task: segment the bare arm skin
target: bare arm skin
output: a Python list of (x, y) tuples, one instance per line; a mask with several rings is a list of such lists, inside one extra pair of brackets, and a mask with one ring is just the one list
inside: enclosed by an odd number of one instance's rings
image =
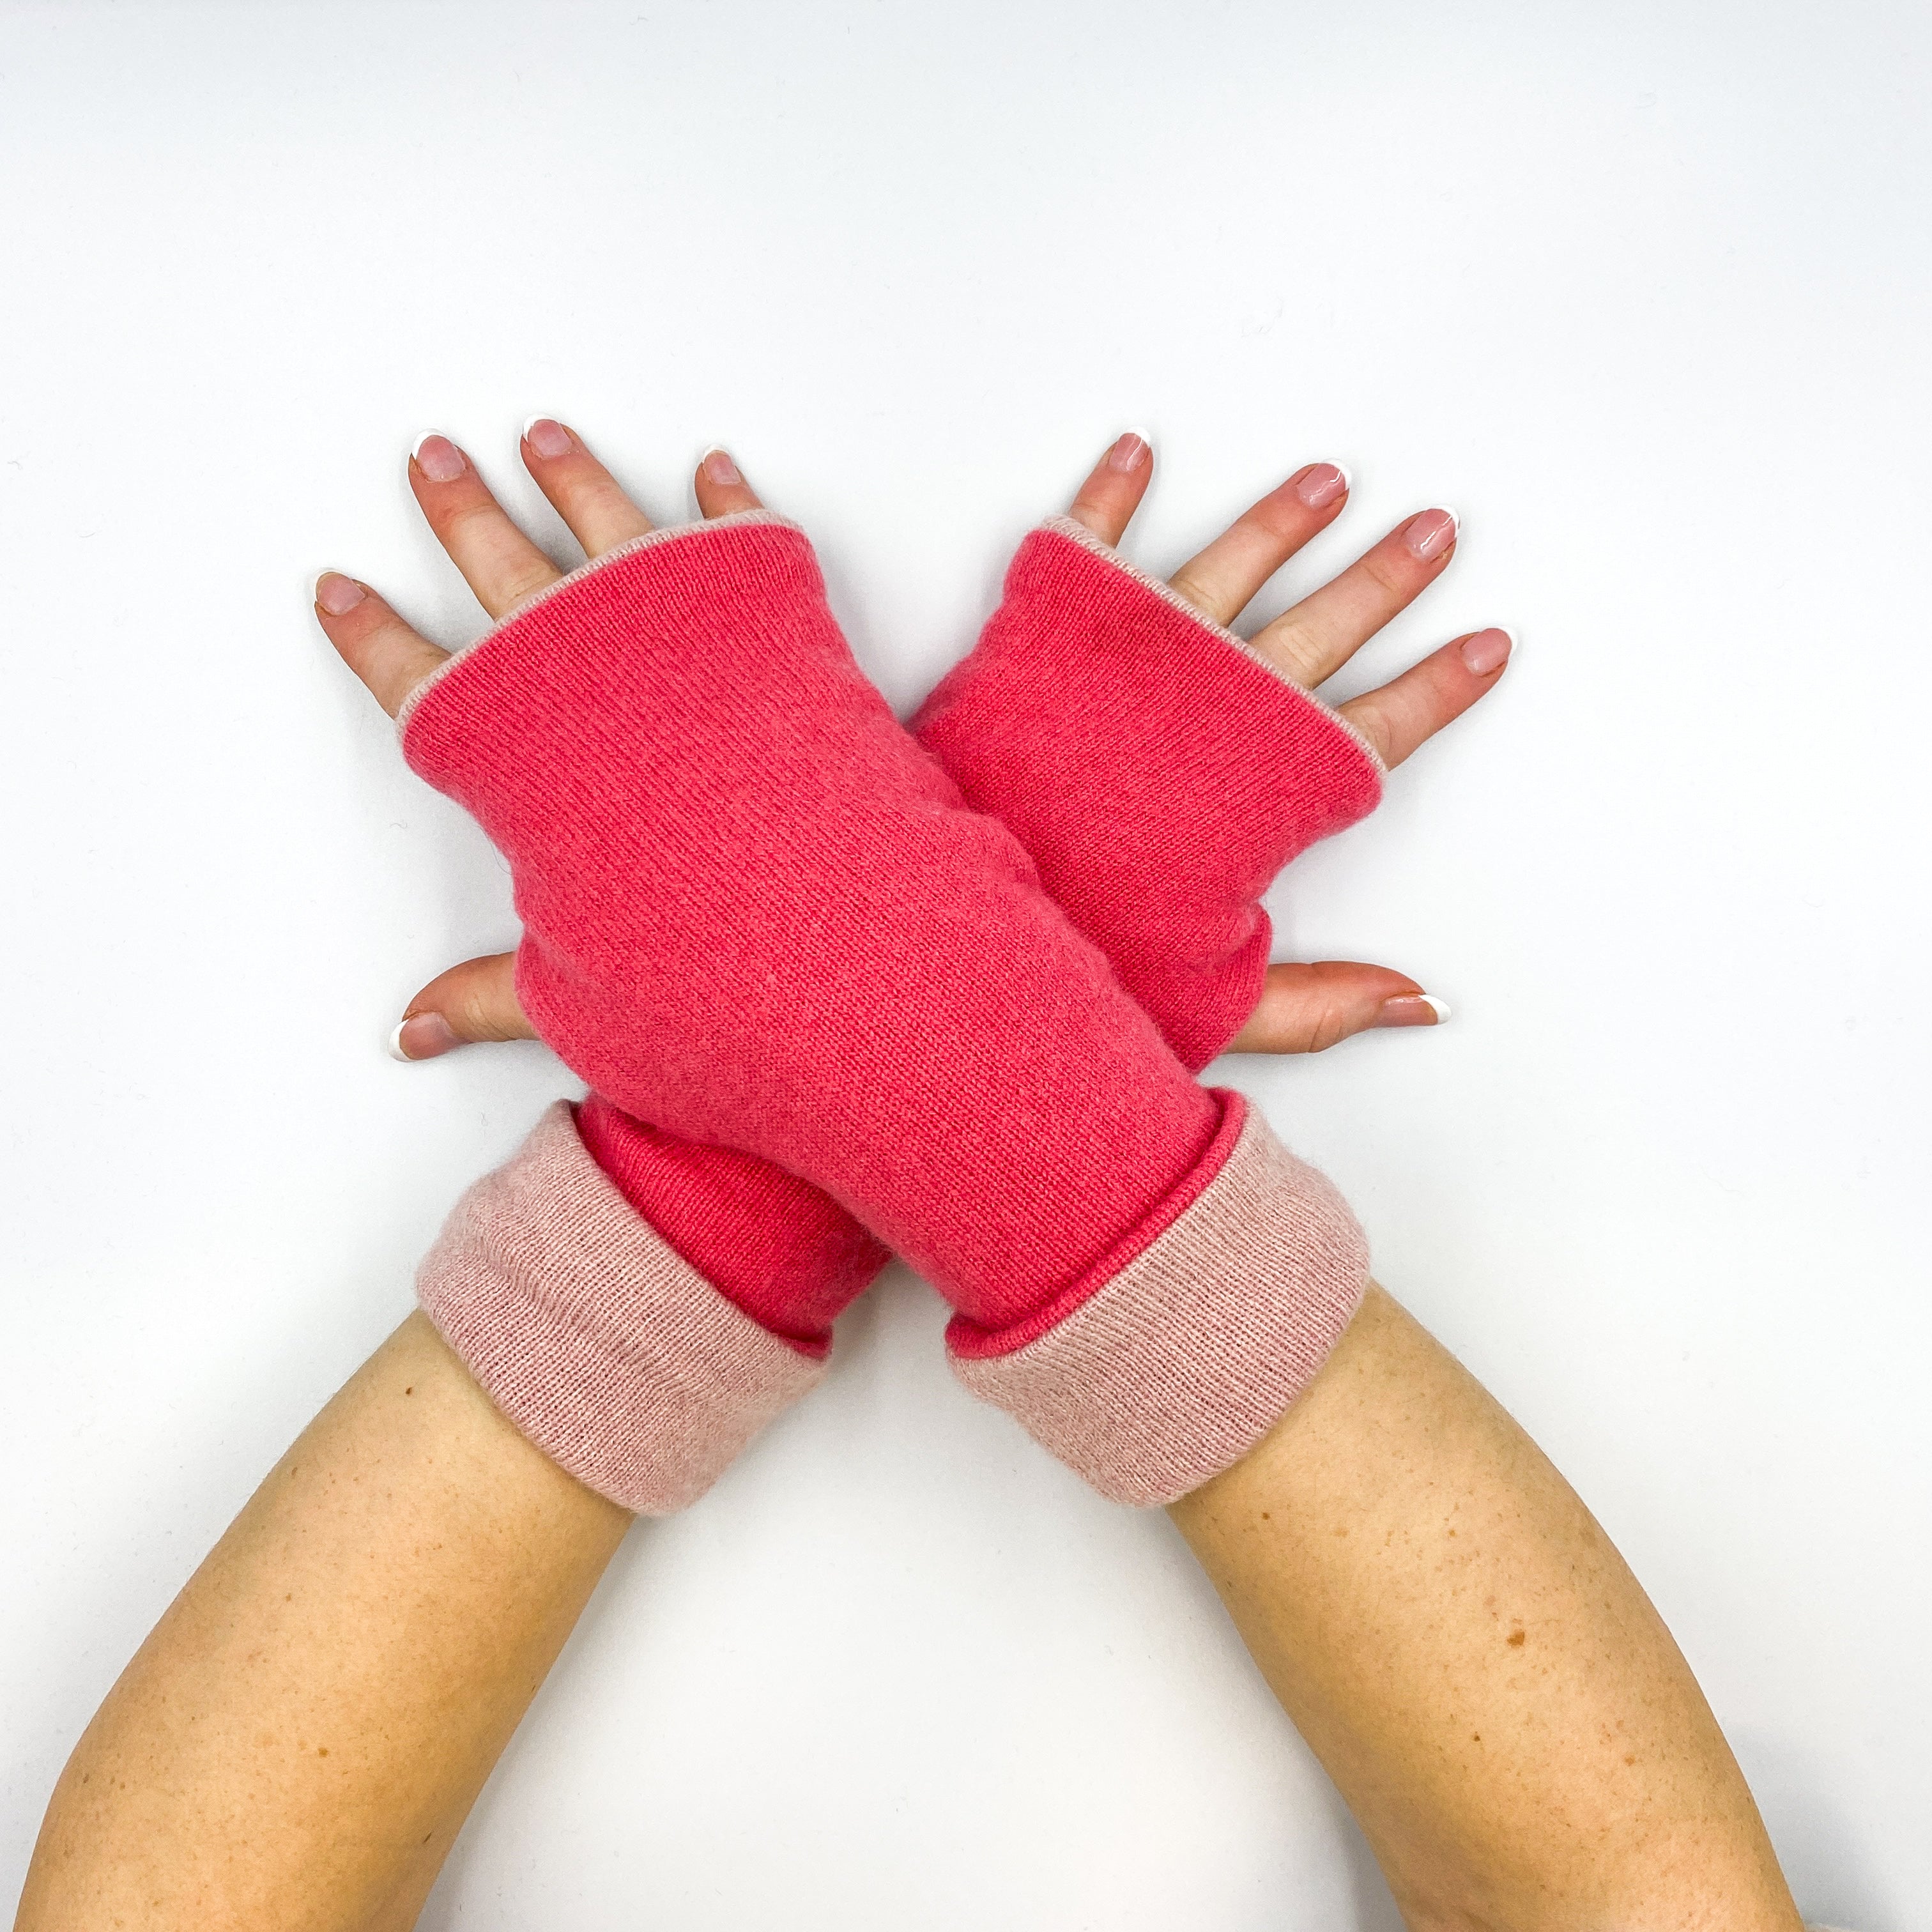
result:
[[(1414, 1932), (1547, 1932), (1640, 1926), (1652, 1932), (1796, 1932), (1798, 1923), (1748, 1790), (1687, 1666), (1628, 1568), (1562, 1478), (1478, 1384), (1378, 1290), (1320, 1376), (1266, 1442), (1172, 1511), (1267, 1677), (1360, 1821)], [(80, 1742), (53, 1797), (21, 1905), (20, 1932), (122, 1925), (215, 1932), (273, 1924), (296, 1932), (402, 1932), (413, 1924), (464, 1817), (629, 1525), (628, 1516), (560, 1472), (501, 1419), (419, 1315), (381, 1348), (279, 1463), (137, 1654)]]
[(1314, 1383), (1259, 1448), (1171, 1510), (1282, 1704), (1328, 1769), (1370, 1841), (1412, 1932), (1798, 1932), (1800, 1922), (1743, 1778), (1684, 1659), (1628, 1567), (1576, 1495), (1528, 1437), (1456, 1360), (1378, 1288)]
[(420, 1313), (406, 1320), (316, 1418), (268, 1476), (139, 1651), (80, 1740), (54, 1793), (20, 1903), (20, 1932), (91, 1932), (111, 1927), (291, 1932), (400, 1932), (413, 1924), (459, 1827), (633, 1519), (564, 1474), (503, 1420)]

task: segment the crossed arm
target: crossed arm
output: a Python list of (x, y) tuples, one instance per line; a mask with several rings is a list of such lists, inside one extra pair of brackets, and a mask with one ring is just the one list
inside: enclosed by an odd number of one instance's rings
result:
[[(1559, 1476), (1462, 1369), (1377, 1289), (1310, 1388), (1258, 1448), (1172, 1510), (1272, 1685), (1362, 1822), (1412, 1927), (1796, 1928), (1798, 1922), (1744, 1784), (1687, 1668), (1627, 1568)], [(392, 1336), (279, 1463), (139, 1653), (82, 1740), (55, 1795), (20, 1910), (23, 1928), (106, 1924), (403, 1928), (412, 1924), (467, 1810), (629, 1524), (626, 1513), (562, 1473), (502, 1419), (419, 1315)], [(1437, 573), (1396, 532), (1279, 638), (1313, 682)], [(1278, 974), (1245, 1045), (1321, 1044), (1416, 996), (1414, 982), (1365, 967), (1322, 979)], [(494, 611), (518, 600), (518, 571), (536, 568), (466, 464), (444, 480), (415, 472), (432, 520)], [(1391, 763), (1487, 688), (1456, 643), (1361, 705)], [(1314, 519), (1264, 504), (1190, 568), (1190, 592), (1240, 606)], [(632, 533), (617, 491), (573, 440), (566, 481), (533, 449), (531, 467), (593, 554)], [(484, 963), (414, 1010), (441, 1016), (454, 1038), (518, 1030), (506, 978)], [(390, 709), (407, 685), (409, 637), (383, 623), (389, 644), (338, 641)], [(1136, 476), (1103, 464), (1082, 506), (1124, 526)], [(698, 484), (707, 514), (744, 506), (716, 474)]]

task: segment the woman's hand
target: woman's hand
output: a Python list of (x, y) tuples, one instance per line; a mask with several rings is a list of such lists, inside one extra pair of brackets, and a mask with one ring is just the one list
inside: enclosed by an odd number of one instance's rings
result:
[[(564, 575), (520, 530), (495, 499), (464, 452), (447, 437), (432, 434), (420, 440), (409, 460), (409, 482), (431, 529), (494, 622)], [(451, 656), (418, 634), (367, 584), (332, 570), (316, 580), (315, 612), (330, 641), (391, 717), (395, 716), (411, 692)], [(470, 960), (437, 976), (411, 1000), (390, 1044), (397, 1058), (430, 1058), (464, 1043), (535, 1038), (514, 990), (513, 952)], [(526, 424), (520, 446), (526, 466), (590, 560), (655, 527), (572, 430), (542, 417)], [(698, 506), (706, 520), (760, 506), (728, 454), (714, 448), (700, 461), (694, 482)]]
[[(1458, 536), (1453, 512), (1431, 508), (1404, 520), (1340, 575), (1285, 611), (1250, 640), (1256, 652), (1290, 680), (1312, 692), (1448, 568)], [(1372, 1027), (1439, 1024), (1448, 1010), (1404, 974), (1355, 962), (1274, 964), (1255, 1012), (1229, 1050), (1283, 1053), (1318, 1051)], [(430, 526), (491, 618), (498, 620), (562, 574), (502, 511), (464, 453), (445, 436), (422, 439), (410, 460), (410, 484)], [(1173, 574), (1169, 587), (1214, 622), (1230, 626), (1281, 565), (1341, 514), (1348, 479), (1332, 464), (1300, 469)], [(1338, 707), (1391, 769), (1496, 686), (1510, 655), (1510, 634), (1492, 628), (1455, 638), (1391, 681)], [(533, 1037), (513, 987), (513, 954), (467, 961), (436, 976), (410, 1001), (391, 1044), (398, 1058), (428, 1059), (467, 1042)], [(422, 638), (367, 586), (331, 571), (317, 579), (316, 614), (337, 649), (391, 715), (448, 654)], [(592, 560), (653, 527), (573, 431), (546, 418), (527, 424), (520, 448), (527, 470)], [(1070, 514), (1104, 543), (1117, 544), (1152, 479), (1152, 451), (1132, 432), (1119, 438), (1079, 490)], [(699, 509), (706, 519), (760, 506), (730, 455), (715, 448), (699, 464), (694, 482)]]
[[(494, 622), (564, 575), (503, 512), (466, 454), (447, 437), (432, 434), (421, 439), (409, 460), (409, 480), (426, 520)], [(322, 627), (342, 656), (392, 718), (410, 692), (451, 655), (422, 637), (367, 585), (331, 570), (316, 578), (315, 604)], [(526, 466), (592, 560), (655, 527), (572, 431), (545, 418), (528, 424), (520, 444)], [(728, 454), (713, 450), (700, 463), (694, 481), (700, 508), (706, 519), (760, 506)]]
[[(1453, 512), (1429, 508), (1403, 520), (1337, 578), (1292, 606), (1249, 639), (1252, 650), (1291, 681), (1312, 692), (1442, 574), (1454, 555), (1459, 531)], [(1285, 1054), (1320, 1051), (1355, 1033), (1379, 1026), (1437, 1024), (1448, 1017), (1447, 1006), (1392, 970), (1345, 961), (1273, 964), (1256, 1011), (1227, 1050)], [(1334, 464), (1306, 465), (1250, 508), (1168, 580), (1172, 591), (1213, 622), (1231, 627), (1275, 572), (1342, 513), (1350, 482)], [(1508, 663), (1514, 641), (1508, 631), (1492, 628), (1454, 638), (1390, 682), (1336, 707), (1392, 770), (1495, 687)], [(1081, 488), (1069, 514), (1103, 542), (1118, 546), (1152, 478), (1152, 452), (1144, 439), (1131, 431), (1120, 436)]]

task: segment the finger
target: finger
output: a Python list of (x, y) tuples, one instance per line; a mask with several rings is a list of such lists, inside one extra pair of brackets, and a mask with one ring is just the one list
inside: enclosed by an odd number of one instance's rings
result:
[(1110, 546), (1118, 544), (1151, 481), (1153, 469), (1151, 445), (1142, 432), (1130, 430), (1119, 436), (1084, 483), (1070, 507), (1069, 514)]
[(1356, 962), (1328, 962), (1271, 964), (1256, 1009), (1227, 1051), (1284, 1054), (1320, 1052), (1360, 1031), (1381, 1028), (1441, 1024), (1450, 1016), (1447, 1004), (1423, 992), (1415, 981), (1389, 968)]
[(1334, 580), (1292, 607), (1252, 639), (1252, 647), (1294, 681), (1310, 688), (1330, 675), (1374, 634), (1408, 604), (1442, 573), (1454, 554), (1458, 536), (1457, 520), (1454, 512), (1433, 508), (1408, 518)]
[(1508, 662), (1515, 641), (1508, 630), (1494, 627), (1454, 640), (1387, 684), (1339, 706), (1340, 713), (1370, 742), (1389, 769), (1399, 765), (1437, 731), (1468, 710), (1498, 683)]
[(398, 1060), (416, 1060), (436, 1058), (466, 1043), (532, 1039), (537, 1036), (520, 1006), (514, 984), (514, 953), (506, 953), (475, 958), (448, 970), (428, 983), (409, 1002), (404, 1018), (389, 1038), (389, 1052)]
[(370, 587), (340, 572), (325, 570), (316, 580), (314, 592), (314, 613), (332, 644), (392, 718), (411, 690), (446, 661), (448, 654), (413, 631)]
[(1170, 586), (1216, 623), (1228, 625), (1286, 560), (1341, 514), (1350, 485), (1347, 472), (1330, 463), (1306, 465), (1242, 514), (1227, 531), (1174, 573)]
[(419, 440), (408, 463), (410, 484), (432, 530), (492, 619), (500, 617), (562, 575), (546, 556), (520, 531), (496, 502), (465, 454), (447, 437), (430, 433)]
[(761, 508), (760, 500), (748, 486), (734, 459), (722, 448), (715, 446), (706, 452), (697, 468), (694, 484), (700, 513), (706, 520), (736, 512)]
[(520, 449), (527, 470), (588, 556), (592, 558), (651, 530), (653, 526), (572, 430), (552, 418), (534, 416), (524, 427)]

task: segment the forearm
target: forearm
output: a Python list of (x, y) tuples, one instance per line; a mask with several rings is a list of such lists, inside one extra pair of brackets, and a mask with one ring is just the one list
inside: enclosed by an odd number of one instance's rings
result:
[(565, 1474), (502, 1420), (420, 1314), (406, 1321), (323, 1410), (264, 1482), (134, 1658), (76, 1747), (52, 1800), (20, 1904), (20, 1932), (117, 1924), (209, 1931), (272, 1924), (290, 1932), (387, 1932), (411, 1924), (459, 1826), (630, 1523), (628, 1514)]
[(1241, 1462), (1172, 1510), (1283, 1706), (1320, 1757), (1363, 1827), (1414, 1932), (1574, 1932), (1580, 1925), (1640, 1925), (1661, 1932), (1796, 1932), (1799, 1922), (1748, 1790), (1686, 1662), (1616, 1549), (1546, 1457), (1468, 1373), (1385, 1294), (1375, 1289), (1317, 1379), (1268, 1438)]

